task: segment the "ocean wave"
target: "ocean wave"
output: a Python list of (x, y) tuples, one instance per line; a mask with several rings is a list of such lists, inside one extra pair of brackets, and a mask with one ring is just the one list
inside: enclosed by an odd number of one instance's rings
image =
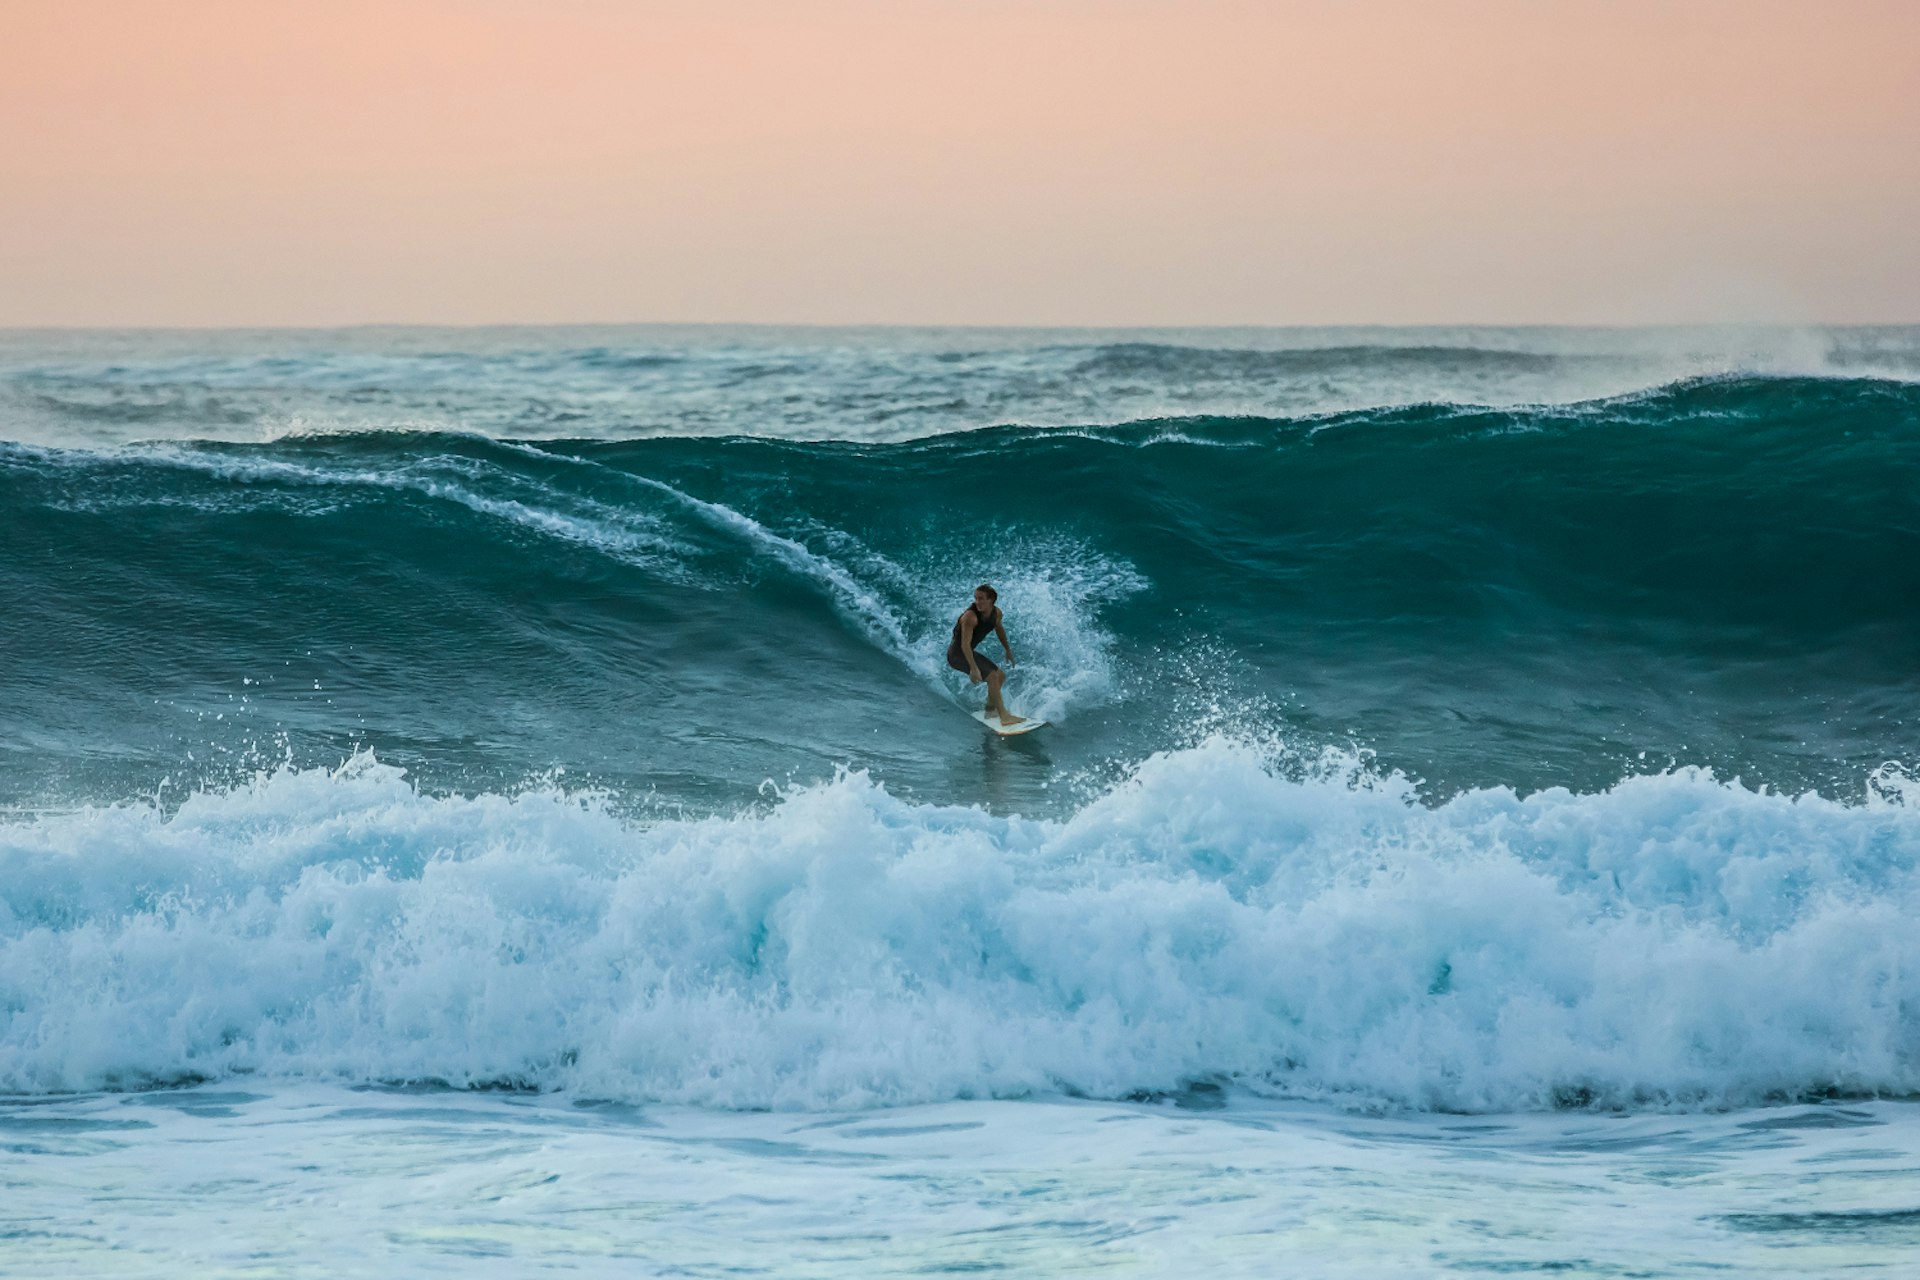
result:
[(1691, 770), (1626, 779), (1602, 793), (1475, 791), (1428, 808), (1402, 782), (1335, 760), (1303, 774), (1275, 769), (1253, 748), (1219, 738), (1147, 760), (1126, 780), (1057, 822), (905, 802), (857, 772), (737, 815), (641, 824), (617, 818), (596, 797), (562, 792), (429, 796), (366, 755), (333, 772), (286, 770), (162, 811), (144, 803), (96, 807), (0, 824), (0, 1089), (45, 1093), (249, 1075), (521, 1087), (734, 1107), (832, 1107), (1055, 1092), (1118, 1097), (1206, 1080), (1360, 1105), (1475, 1111), (1580, 1106), (1720, 1107), (1807, 1096), (1920, 1093), (1920, 823), (1892, 781), (1860, 805), (1756, 791)]
[[(353, 724), (386, 724), (406, 738), (416, 709), (436, 705), (444, 739), (498, 741), (493, 705), (538, 706), (521, 724), (553, 726), (518, 768), (570, 761), (590, 708), (672, 705), (685, 723), (774, 726), (857, 720), (864, 705), (935, 717), (976, 695), (943, 662), (948, 629), (976, 582), (996, 583), (1015, 625), (1021, 706), (1057, 722), (1105, 715), (1104, 748), (1121, 762), (1185, 739), (1197, 686), (1214, 705), (1284, 707), (1287, 730), (1368, 746), (1435, 785), (1600, 786), (1632, 759), (1701, 763), (1754, 780), (1845, 794), (1878, 759), (1905, 755), (1920, 708), (1912, 681), (1920, 571), (1920, 386), (1868, 379), (1698, 379), (1657, 392), (1576, 406), (1497, 409), (1434, 405), (1298, 418), (1176, 418), (1070, 431), (1007, 427), (886, 445), (748, 438), (505, 442), (474, 434), (399, 432), (284, 437), (266, 444), (159, 444), (94, 451), (0, 444), (0, 582), (31, 607), (0, 616), (11, 703), (54, 738), (83, 725), (112, 757), (140, 714), (171, 740), (160, 698), (196, 699), (299, 667), (354, 702)], [(272, 725), (333, 732), (274, 687)], [(792, 767), (751, 758), (715, 766), (760, 777)], [(1197, 653), (1215, 670), (1189, 679)]]
[(641, 327), (624, 329), (378, 329), (304, 332), (0, 334), (0, 435), (51, 443), (124, 443), (141, 439), (261, 441), (300, 428), (349, 432), (427, 425), (513, 439), (755, 436), (888, 442), (935, 438), (1003, 423), (1102, 427), (1173, 415), (1290, 418), (1409, 405), (1577, 405), (1700, 377), (1866, 377), (1913, 382), (1920, 358), (1914, 329), (1432, 329), (1039, 331), (683, 329)]
[(1272, 349), (1227, 348), (1140, 342), (1111, 344), (1094, 349), (1080, 360), (1076, 371), (1087, 376), (1146, 376), (1172, 378), (1223, 379), (1267, 378), (1349, 372), (1362, 367), (1371, 373), (1403, 375), (1410, 371), (1538, 375), (1556, 372), (1568, 364), (1621, 362), (1602, 357), (1470, 346), (1368, 344)]

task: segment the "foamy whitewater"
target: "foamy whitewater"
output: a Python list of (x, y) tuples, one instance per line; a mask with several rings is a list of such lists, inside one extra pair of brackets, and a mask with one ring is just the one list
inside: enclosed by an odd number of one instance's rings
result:
[[(1903, 1274), (1920, 1248), (1920, 840), (1912, 735), (1920, 720), (1920, 332), (1470, 331), (695, 331), (646, 329), (0, 336), (0, 580), (8, 584), (0, 777), (0, 1271), (9, 1274), (1065, 1274)], [(1025, 739), (989, 738), (962, 713), (980, 697), (940, 657), (952, 620), (976, 580), (996, 581), (1019, 656), (1009, 701), (1054, 723)]]

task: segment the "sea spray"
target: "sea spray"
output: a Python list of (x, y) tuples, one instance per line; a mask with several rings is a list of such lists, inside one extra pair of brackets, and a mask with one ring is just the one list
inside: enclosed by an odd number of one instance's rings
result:
[(1625, 779), (1601, 794), (1480, 790), (1423, 806), (1404, 780), (1353, 769), (1288, 776), (1250, 747), (1220, 737), (1147, 760), (1129, 778), (1060, 821), (994, 816), (978, 808), (908, 803), (856, 772), (733, 815), (641, 824), (558, 788), (466, 796), (422, 794), (395, 769), (363, 755), (337, 771), (286, 769), (164, 811), (127, 803), (6, 822), (0, 838), (0, 1089), (91, 1090), (235, 1075), (499, 1085), (738, 1107), (817, 1108), (1066, 1092), (1117, 1098), (1208, 1079), (1358, 1105), (1495, 1111), (1577, 1105), (1712, 1108), (1834, 1093), (1908, 1095), (1920, 1089), (1920, 817), (1900, 802), (1850, 803), (1757, 791), (1692, 769)]

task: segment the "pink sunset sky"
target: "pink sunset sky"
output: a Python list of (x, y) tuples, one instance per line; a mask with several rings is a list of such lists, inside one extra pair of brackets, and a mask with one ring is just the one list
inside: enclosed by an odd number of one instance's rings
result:
[(0, 5), (0, 325), (196, 325), (658, 321), (1138, 324), (1743, 321), (1920, 322), (1920, 4), (1910, 0), (1274, 0), (807, 0), (689, 3), (601, 0), (5, 0)]

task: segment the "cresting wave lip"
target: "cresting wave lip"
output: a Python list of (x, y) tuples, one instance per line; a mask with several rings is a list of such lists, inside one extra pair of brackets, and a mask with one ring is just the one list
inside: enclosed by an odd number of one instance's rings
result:
[(0, 823), (0, 1088), (36, 1094), (243, 1075), (524, 1087), (737, 1107), (835, 1107), (1055, 1092), (1117, 1097), (1205, 1080), (1358, 1104), (1473, 1111), (1565, 1106), (1714, 1108), (1789, 1098), (1920, 1093), (1920, 824), (1894, 780), (1863, 805), (1763, 794), (1692, 771), (1629, 779), (1601, 794), (1472, 792), (1433, 808), (1413, 803), (1405, 783), (1348, 766), (1290, 779), (1230, 739), (1149, 758), (1129, 779), (1060, 822), (993, 817), (978, 809), (907, 804), (858, 773), (784, 794), (768, 810), (637, 826), (562, 791), (429, 797), (365, 755), (334, 772), (285, 770), (226, 793), (197, 795), (169, 816), (133, 803)]

